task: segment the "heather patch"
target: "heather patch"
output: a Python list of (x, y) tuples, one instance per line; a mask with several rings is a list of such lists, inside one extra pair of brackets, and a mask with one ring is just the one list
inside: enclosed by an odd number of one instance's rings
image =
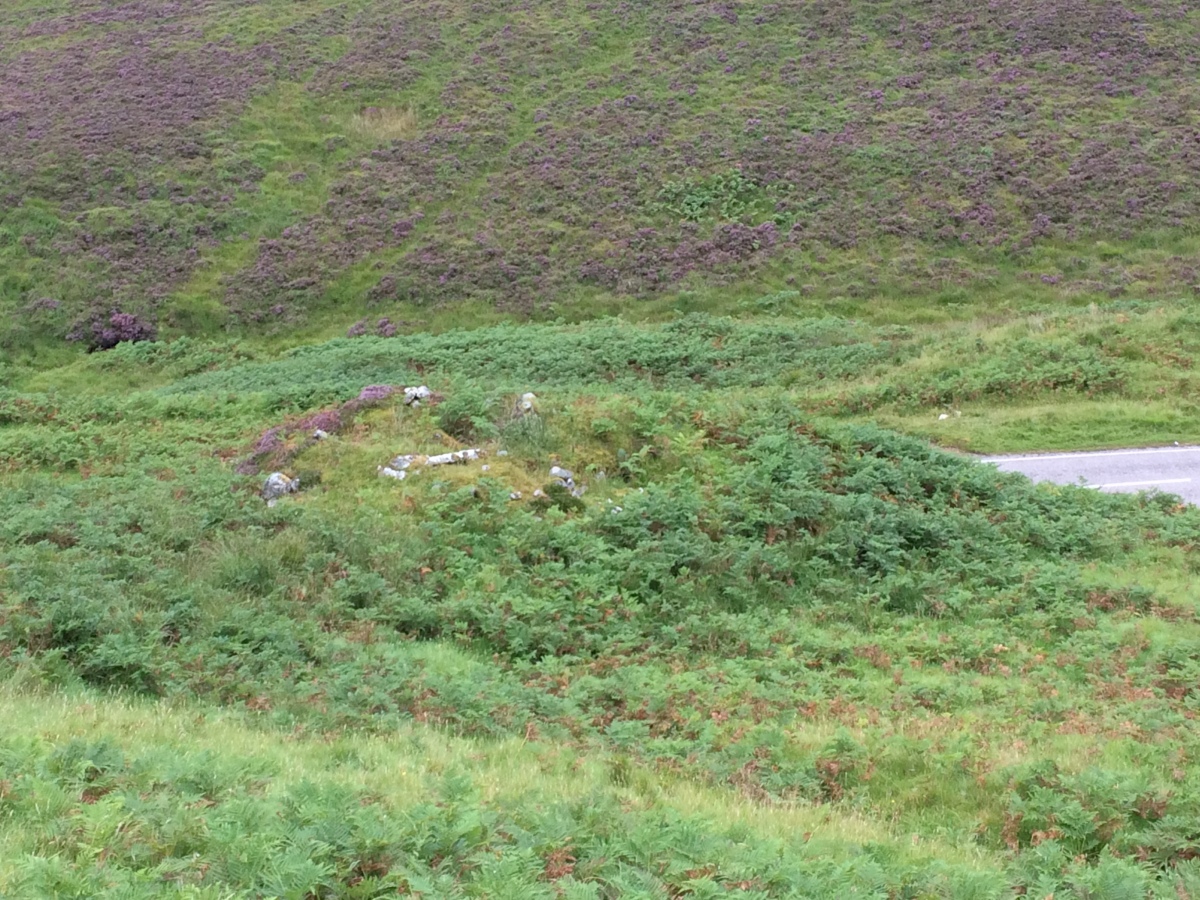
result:
[(8, 335), (65, 334), (110, 308), (131, 309), (154, 320), (161, 316), (163, 298), (186, 283), (202, 261), (259, 227), (263, 179), (278, 163), (281, 147), (258, 133), (227, 130), (254, 96), (312, 66), (337, 22), (316, 13), (305, 20), (293, 16), (257, 32), (262, 40), (247, 43), (246, 33), (211, 35), (236, 12), (236, 3), (212, 2), (186, 5), (135, 3), (93, 8), (74, 6), (71, 14), (32, 22), (23, 16), (7, 30), (15, 49), (0, 59), (0, 154), (0, 192), (7, 202), (0, 218), (0, 254), (6, 254), (8, 277), (3, 293), (26, 305), (39, 284), (51, 284), (64, 312), (57, 320), (17, 318)]
[[(36, 21), (17, 7), (0, 26), (11, 39), (3, 66), (0, 184), (12, 202), (49, 201), (55, 237), (10, 218), (9, 309), (23, 308), (62, 283), (63, 319), (23, 318), (15, 331), (64, 334), (97, 309), (126, 308), (185, 330), (235, 324), (281, 331), (311, 319), (406, 318), (416, 309), (462, 303), (522, 316), (602, 298), (673, 296), (697, 288), (788, 288), (827, 308), (968, 287), (1006, 305), (1141, 293), (1165, 296), (1195, 291), (1195, 267), (1154, 257), (1153, 246), (1186, 240), (1197, 217), (1197, 71), (1195, 14), (1164, 2), (1108, 3), (894, 5), (868, 12), (848, 3), (743, 9), (727, 4), (476, 5), (469, 11), (432, 0), (385, 9), (363, 2), (295, 11), (272, 2), (254, 9), (213, 0), (184, 8), (150, 3), (74, 7)], [(1085, 250), (1099, 238), (1115, 250), (1113, 265)], [(98, 226), (114, 208), (125, 223), (115, 235)], [(1054, 272), (1034, 267), (1055, 254)]]
[[(767, 259), (796, 257), (810, 247), (850, 248), (891, 238), (952, 255), (969, 246), (1011, 254), (1040, 241), (1104, 234), (1123, 238), (1149, 228), (1183, 228), (1198, 212), (1193, 194), (1179, 188), (1197, 174), (1188, 106), (1195, 86), (1168, 74), (1197, 64), (1181, 36), (1195, 27), (1160, 5), (1127, 14), (1111, 8), (1050, 10), (941, 8), (941, 15), (855, 16), (845, 9), (773, 8), (751, 18), (723, 8), (670, 6), (605, 11), (609, 24), (621, 22), (619, 51), (589, 28), (548, 33), (538, 10), (528, 10), (464, 49), (464, 65), (449, 75), (439, 103), (469, 131), (490, 133), (481, 167), (464, 173), (460, 155), (433, 176), (438, 200), (396, 208), (426, 216), (419, 243), (410, 243), (406, 231), (379, 234), (371, 255), (397, 261), (369, 295), (372, 301), (421, 304), (472, 297), (513, 310), (530, 310), (587, 285), (634, 296), (677, 288), (695, 273), (712, 282), (760, 278)], [(407, 161), (396, 157), (372, 160), (372, 176), (355, 200), (360, 215), (396, 198), (388, 181), (407, 170)], [(348, 239), (330, 236), (304, 255), (322, 254), (336, 272)], [(1174, 41), (1151, 43), (1147, 37), (1161, 21), (1172, 22)], [(533, 85), (534, 101), (509, 97), (516, 78)], [(329, 225), (354, 219), (353, 208), (341, 203)], [(562, 65), (569, 48), (581, 58), (576, 75)], [(602, 45), (612, 64), (589, 70)], [(467, 190), (472, 204), (437, 202)], [(415, 22), (403, 31), (409, 45), (417, 32)], [(517, 137), (506, 147), (497, 141), (502, 132)], [(278, 277), (274, 289), (286, 293), (287, 276)], [(1087, 97), (1068, 107), (1063, 97)], [(737, 101), (716, 102), (734, 91)]]
[(202, 37), (195, 24), (175, 23), (155, 24), (155, 18), (141, 13), (148, 20), (135, 30), (107, 30), (91, 40), (59, 49), (27, 51), (8, 61), (0, 72), (0, 109), (6, 126), (0, 133), (0, 151), (5, 159), (3, 183), (11, 200), (31, 195), (75, 203), (100, 193), (129, 191), (127, 200), (137, 199), (136, 185), (122, 185), (126, 177), (150, 176), (145, 169), (155, 156), (183, 158), (202, 154), (200, 124), (243, 102), (272, 75), (272, 55), (268, 47), (248, 52), (229, 45), (190, 46)]

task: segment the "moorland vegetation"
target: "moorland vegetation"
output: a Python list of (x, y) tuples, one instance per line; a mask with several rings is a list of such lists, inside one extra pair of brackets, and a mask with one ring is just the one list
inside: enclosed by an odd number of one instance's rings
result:
[[(19, 897), (947, 898), (1125, 900), (1200, 896), (1199, 511), (1166, 494), (1114, 495), (1005, 475), (963, 453), (1197, 440), (1200, 11), (1163, 0), (828, 3), (588, 2), (9, 0), (0, 14), (0, 895)], [(389, 460), (467, 448), (481, 458), (381, 479)], [(300, 489), (268, 507), (259, 489), (276, 470), (299, 478)], [(575, 494), (548, 475), (551, 465), (574, 472)], [(409, 406), (401, 389), (419, 384), (433, 395)]]

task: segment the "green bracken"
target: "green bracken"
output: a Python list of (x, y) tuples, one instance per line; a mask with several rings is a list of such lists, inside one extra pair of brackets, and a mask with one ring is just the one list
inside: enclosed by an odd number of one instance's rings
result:
[[(30, 373), (0, 404), (4, 474), (0, 640), (14, 725), (0, 758), (6, 847), (0, 883), (16, 895), (373, 896), (402, 889), (426, 896), (660, 896), (665, 895), (1007, 897), (1019, 890), (1082, 896), (1169, 896), (1196, 888), (1192, 852), (1200, 824), (1190, 722), (1200, 647), (1191, 582), (1200, 516), (1165, 496), (1128, 497), (1040, 486), (857, 420), (874, 411), (1007, 440), (973, 423), (993, 411), (1013, 430), (1054, 399), (1091, 414), (1154, 394), (1161, 374), (1143, 355), (1189, 352), (1186, 309), (1123, 306), (958, 332), (875, 326), (835, 319), (742, 321), (693, 315), (662, 326), (606, 322), (335, 341), (285, 352), (192, 340), (121, 345), (49, 376)], [(438, 454), (470, 440), (485, 451), (484, 461), (421, 471), (398, 483), (375, 473), (397, 453)], [(416, 781), (371, 786), (381, 741), (399, 741)], [(398, 394), (355, 407), (365, 385), (425, 382), (436, 395), (419, 410)], [(269, 509), (255, 494), (274, 465), (302, 475), (303, 490)], [(588, 493), (535, 499), (553, 463), (572, 469)], [(35, 724), (39, 697), (61, 698), (63, 725)], [(304, 423), (337, 409), (332, 435), (313, 442)], [(135, 740), (126, 721), (166, 720)], [(937, 422), (938, 411), (957, 402), (964, 416)], [(538, 396), (533, 416), (517, 402), (527, 389)], [(505, 771), (529, 772), (506, 794)]]
[[(1200, 896), (1200, 511), (1167, 494), (1114, 495), (1005, 475), (968, 454), (1200, 442), (1196, 110), (1198, 12), (1157, 0), (764, 3), (236, 0), (9, 0), (0, 11), (0, 897), (21, 898), (372, 898), (872, 900), (1173, 900)], [(269, 507), (259, 492), (277, 470), (300, 485)], [(480, 457), (440, 466), (427, 459), (466, 448)], [(431, 389), (409, 406), (403, 387)]]

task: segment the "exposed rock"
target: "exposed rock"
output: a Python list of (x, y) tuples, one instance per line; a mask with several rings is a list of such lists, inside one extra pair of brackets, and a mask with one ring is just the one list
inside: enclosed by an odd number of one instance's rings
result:
[(484, 452), (477, 448), (471, 448), (428, 457), (424, 462), (424, 466), (434, 466), (461, 463), (471, 460), (479, 459)]
[(425, 467), (434, 467), (443, 465), (463, 463), (470, 460), (477, 460), (483, 455), (484, 451), (477, 448), (471, 448), (427, 457), (414, 454), (401, 455), (392, 459), (387, 467), (381, 466), (377, 470), (381, 476), (402, 480), (409, 474), (415, 474)]
[(407, 387), (404, 389), (405, 399), (404, 401), (406, 405), (413, 406), (419, 405), (419, 402), (432, 396), (432, 390), (424, 385), (413, 387)]
[(557, 465), (550, 468), (550, 476), (555, 482), (568, 490), (574, 498), (581, 498), (586, 491), (586, 487), (577, 485), (573, 477), (573, 472)]
[(273, 507), (279, 498), (299, 490), (300, 478), (292, 478), (281, 472), (274, 472), (268, 476), (262, 488), (261, 495), (269, 507)]

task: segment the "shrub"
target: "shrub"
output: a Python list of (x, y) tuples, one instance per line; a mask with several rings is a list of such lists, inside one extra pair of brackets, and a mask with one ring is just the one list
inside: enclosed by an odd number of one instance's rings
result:
[(446, 398), (437, 406), (435, 415), (440, 428), (448, 435), (460, 441), (472, 441), (480, 438), (491, 437), (497, 434), (497, 429), (491, 418), (494, 403), (479, 389), (468, 384), (456, 387), (448, 392)]
[(135, 314), (115, 311), (106, 317), (102, 316), (95, 317), (87, 324), (78, 326), (68, 335), (69, 340), (86, 342), (89, 351), (100, 350), (109, 350), (123, 343), (135, 343), (155, 340), (157, 333), (156, 325)]

